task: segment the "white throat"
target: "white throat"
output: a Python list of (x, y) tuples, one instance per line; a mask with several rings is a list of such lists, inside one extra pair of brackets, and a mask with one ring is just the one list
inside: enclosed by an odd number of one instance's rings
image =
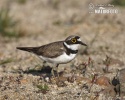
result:
[(73, 44), (69, 45), (65, 42), (64, 41), (64, 45), (68, 48), (72, 50), (78, 50), (80, 45), (78, 44)]

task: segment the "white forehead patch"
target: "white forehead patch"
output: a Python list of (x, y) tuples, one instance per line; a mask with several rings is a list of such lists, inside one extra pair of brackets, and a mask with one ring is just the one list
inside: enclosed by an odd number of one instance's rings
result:
[(76, 37), (72, 37), (67, 40), (70, 40), (74, 38)]
[(80, 37), (78, 40), (77, 38), (77, 41), (81, 41)]

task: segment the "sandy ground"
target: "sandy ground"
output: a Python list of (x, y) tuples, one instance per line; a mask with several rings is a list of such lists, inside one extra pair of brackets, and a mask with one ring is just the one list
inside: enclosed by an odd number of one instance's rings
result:
[[(18, 29), (23, 30), (26, 35), (24, 37), (16, 38), (12, 38), (4, 37), (0, 36), (0, 88), (0, 100), (63, 100), (117, 100), (125, 100), (124, 84), (125, 85), (124, 77), (125, 78), (124, 72), (125, 52), (125, 20), (124, 22), (125, 16), (125, 7), (114, 7), (119, 10), (119, 14), (90, 14), (88, 4), (92, 1), (85, 0), (83, 3), (83, 0), (25, 0), (28, 1), (24, 4), (20, 4), (15, 0), (0, 0), (0, 8), (4, 7), (9, 6), (10, 10), (10, 16), (13, 16), (14, 19), (19, 21), (19, 24), (15, 27)], [(80, 48), (78, 56), (70, 63), (59, 66), (59, 71), (63, 73), (60, 77), (60, 81), (56, 78), (51, 77), (50, 74), (42, 73), (43, 62), (36, 56), (32, 54), (25, 52), (17, 50), (16, 49), (17, 46), (38, 46), (52, 42), (56, 41), (63, 40), (70, 35), (76, 35), (80, 36), (83, 42), (84, 42), (89, 46)], [(121, 95), (119, 96), (114, 90), (119, 84), (115, 86), (112, 82), (117, 73), (120, 69), (117, 79), (121, 80), (120, 81), (121, 87)], [(92, 4), (98, 4), (103, 3), (107, 4), (111, 0), (106, 0), (102, 2), (97, 0)], [(87, 50), (87, 53), (83, 51)], [(108, 67), (108, 72), (107, 69), (107, 65)], [(94, 74), (98, 74), (97, 76)]]

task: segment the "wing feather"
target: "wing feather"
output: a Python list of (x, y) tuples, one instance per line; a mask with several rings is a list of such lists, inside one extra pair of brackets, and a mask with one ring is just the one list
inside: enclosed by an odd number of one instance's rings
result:
[(62, 53), (66, 50), (65, 49), (63, 45), (63, 41), (60, 41), (52, 43), (45, 45), (41, 46), (37, 51), (38, 52), (34, 52), (38, 55), (40, 55), (45, 57), (54, 58), (62, 54), (64, 54)]

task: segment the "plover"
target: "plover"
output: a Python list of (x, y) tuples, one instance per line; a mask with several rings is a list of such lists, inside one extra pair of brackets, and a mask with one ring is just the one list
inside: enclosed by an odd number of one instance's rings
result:
[(72, 35), (72, 36), (67, 37), (64, 41), (60, 41), (54, 42), (44, 45), (36, 47), (18, 47), (16, 48), (24, 51), (27, 51), (35, 54), (44, 61), (54, 64), (56, 67), (57, 69), (60, 63), (61, 64), (65, 64), (73, 60), (76, 56), (78, 52), (79, 46), (82, 45), (87, 46), (86, 44), (82, 42), (79, 36)]

